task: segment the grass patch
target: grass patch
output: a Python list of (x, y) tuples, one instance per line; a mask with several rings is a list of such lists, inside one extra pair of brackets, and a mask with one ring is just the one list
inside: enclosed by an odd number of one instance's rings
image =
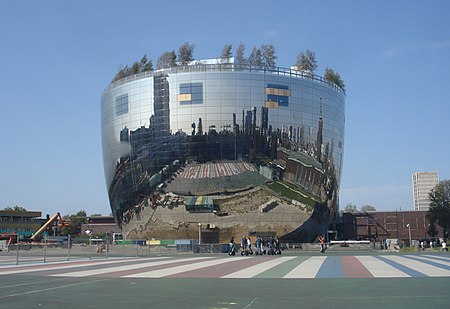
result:
[(271, 183), (266, 186), (277, 193), (290, 199), (292, 199), (306, 205), (313, 210), (316, 202), (309, 194), (303, 192), (299, 193), (299, 188), (293, 188), (292, 185), (275, 181), (275, 182)]

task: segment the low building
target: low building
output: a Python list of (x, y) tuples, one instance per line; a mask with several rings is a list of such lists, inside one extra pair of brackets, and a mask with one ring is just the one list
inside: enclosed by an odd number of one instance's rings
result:
[(87, 218), (87, 223), (81, 224), (81, 233), (83, 236), (86, 232), (86, 230), (90, 230), (93, 235), (104, 234), (108, 234), (112, 235), (114, 233), (121, 233), (121, 229), (117, 226), (114, 220), (114, 217), (110, 216), (91, 216)]
[(344, 239), (358, 239), (356, 240), (370, 239), (383, 240), (388, 238), (393, 239), (398, 239), (409, 245), (410, 241), (419, 240), (435, 240), (438, 238), (443, 238), (443, 230), (436, 225), (434, 227), (427, 218), (427, 211), (376, 211), (372, 212), (364, 212), (344, 213), (342, 217), (342, 234)]
[(19, 235), (19, 240), (32, 235), (42, 226), (43, 219), (40, 219), (42, 213), (39, 211), (27, 211), (5, 210), (0, 210), (0, 234), (15, 234)]

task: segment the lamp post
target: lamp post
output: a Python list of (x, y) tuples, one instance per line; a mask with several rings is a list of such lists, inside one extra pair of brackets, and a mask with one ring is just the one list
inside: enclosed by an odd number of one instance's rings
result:
[(409, 247), (411, 247), (411, 234), (410, 225), (408, 222), (407, 226), (409, 234)]
[(199, 229), (199, 237), (198, 242), (200, 246), (201, 243), (201, 225), (202, 225), (199, 221), (198, 225)]
[(85, 235), (86, 233), (89, 237), (89, 261), (91, 258), (91, 245), (92, 241), (91, 243), (92, 231), (88, 229), (85, 231)]

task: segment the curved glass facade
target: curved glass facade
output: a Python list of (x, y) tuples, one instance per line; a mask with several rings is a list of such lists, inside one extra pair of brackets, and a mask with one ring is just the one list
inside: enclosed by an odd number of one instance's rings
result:
[[(345, 96), (342, 90), (318, 77), (287, 69), (257, 70), (250, 68), (238, 68), (232, 64), (194, 65), (144, 73), (114, 82), (103, 92), (101, 105), (103, 156), (106, 182), (112, 211), (116, 220), (125, 230), (133, 225), (134, 236), (162, 238), (196, 238), (199, 222), (205, 229), (204, 234), (223, 242), (232, 235), (255, 234), (284, 237), (298, 241), (310, 240), (326, 230), (329, 219), (336, 210), (344, 144)], [(138, 227), (133, 223), (145, 213), (149, 219)]]

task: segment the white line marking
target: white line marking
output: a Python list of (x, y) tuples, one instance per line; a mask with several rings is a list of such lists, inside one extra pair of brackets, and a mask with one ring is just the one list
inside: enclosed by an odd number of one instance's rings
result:
[(398, 256), (386, 256), (385, 258), (389, 259), (390, 260), (401, 264), (409, 268), (424, 274), (431, 277), (443, 277), (450, 276), (450, 271), (443, 268), (441, 268), (421, 262), (416, 260), (412, 260), (404, 257)]
[(99, 275), (117, 272), (121, 271), (134, 270), (148, 267), (175, 263), (180, 262), (187, 262), (206, 259), (210, 257), (195, 257), (193, 258), (164, 260), (162, 261), (154, 261), (146, 263), (135, 264), (122, 266), (105, 268), (89, 270), (64, 273), (55, 274), (50, 276), (65, 277), (81, 277)]
[(445, 265), (446, 266), (450, 266), (450, 261), (447, 261), (440, 259), (431, 258), (423, 256), (417, 256), (418, 259), (420, 259), (433, 262), (439, 264)]
[[(77, 263), (75, 264), (71, 263), (57, 266), (50, 264), (43, 264), (33, 268), (28, 267), (24, 269), (20, 269), (10, 270), (4, 271), (0, 270), (0, 275), (4, 275), (24, 273), (34, 272), (47, 271), (66, 269), (86, 267), (98, 265), (105, 265), (121, 263), (129, 261), (136, 261), (149, 260), (149, 257), (144, 259), (126, 260), (120, 260), (96, 261), (92, 261), (92, 260), (87, 263), (81, 263), (83, 264)], [(169, 257), (158, 257), (156, 258), (150, 258), (153, 259), (165, 259)], [(22, 268), (20, 265), (18, 268)]]
[(319, 270), (326, 258), (326, 256), (313, 256), (306, 260), (301, 263), (282, 278), (315, 278)]
[[(375, 278), (379, 277), (384, 278), (409, 277), (409, 275), (386, 263), (372, 256), (355, 256), (364, 266)], [(385, 257), (387, 256), (382, 256)]]
[[(224, 258), (222, 259), (217, 259), (217, 260), (201, 262), (193, 264), (177, 266), (169, 268), (140, 273), (134, 274), (132, 275), (122, 276), (122, 278), (158, 278), (172, 275), (180, 273), (208, 267), (231, 262), (236, 262), (237, 259)], [(238, 260), (248, 259), (250, 257), (245, 257)]]
[(220, 278), (251, 278), (261, 273), (266, 271), (271, 268), (276, 266), (289, 260), (296, 258), (297, 257), (281, 257), (261, 263), (244, 269), (231, 273)]
[(40, 292), (53, 290), (65, 288), (74, 286), (92, 283), (108, 280), (111, 280), (109, 279), (97, 279), (99, 280), (86, 281), (78, 283), (70, 284), (54, 287), (36, 290), (29, 291), (25, 292), (0, 296), (0, 299), (19, 296), (24, 295), (38, 293)]
[(255, 297), (248, 305), (244, 307), (245, 309), (250, 307), (257, 299), (257, 297)]

